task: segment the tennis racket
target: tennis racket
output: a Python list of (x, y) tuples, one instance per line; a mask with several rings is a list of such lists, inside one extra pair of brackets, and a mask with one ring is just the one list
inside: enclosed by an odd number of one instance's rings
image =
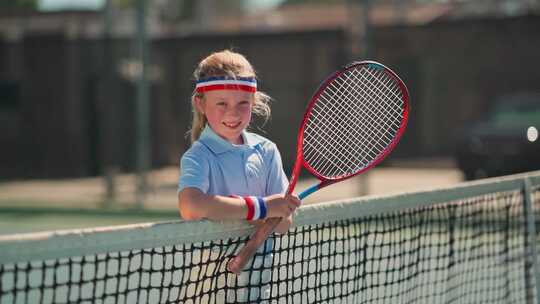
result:
[[(320, 181), (297, 196), (302, 199), (322, 188), (332, 184), (352, 177), (368, 170), (383, 160), (397, 144), (406, 127), (409, 110), (409, 93), (403, 81), (388, 67), (373, 61), (352, 62), (334, 73), (321, 84), (309, 102), (297, 137), (297, 153), (287, 193), (293, 193), (301, 168), (306, 169)], [(258, 249), (279, 223), (282, 218), (270, 218), (257, 230), (246, 244), (228, 264), (228, 271), (239, 274)]]

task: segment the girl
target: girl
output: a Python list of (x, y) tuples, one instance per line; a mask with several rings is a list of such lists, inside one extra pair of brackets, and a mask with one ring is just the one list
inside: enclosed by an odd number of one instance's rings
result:
[[(282, 168), (281, 156), (274, 143), (263, 137), (246, 131), (250, 123), (252, 113), (259, 114), (267, 120), (270, 115), (269, 96), (257, 91), (256, 76), (254, 70), (245, 57), (232, 51), (225, 50), (212, 54), (201, 61), (195, 71), (196, 88), (191, 99), (193, 114), (191, 133), (192, 147), (182, 156), (178, 192), (178, 205), (182, 218), (187, 220), (208, 219), (215, 220), (234, 219), (261, 220), (272, 217), (280, 217), (285, 218), (275, 230), (279, 233), (286, 233), (292, 222), (292, 214), (300, 204), (299, 198), (291, 195), (284, 195), (289, 184)], [(237, 280), (239, 287), (246, 286), (263, 285), (269, 281), (270, 270), (255, 273), (244, 272)], [(229, 294), (230, 301), (258, 301), (268, 297), (268, 287), (262, 286), (255, 291), (253, 287), (244, 295), (250, 294), (248, 299), (237, 293), (231, 298)], [(261, 249), (263, 254), (253, 260), (253, 267), (264, 265), (270, 268), (272, 259), (270, 253), (272, 242), (271, 238)], [(256, 226), (261, 222), (253, 222)]]

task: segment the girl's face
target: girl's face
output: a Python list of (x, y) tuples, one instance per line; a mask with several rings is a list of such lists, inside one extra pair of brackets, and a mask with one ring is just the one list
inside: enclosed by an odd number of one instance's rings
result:
[(199, 111), (205, 115), (209, 124), (213, 131), (226, 140), (233, 144), (242, 144), (243, 140), (241, 135), (243, 130), (249, 125), (251, 118), (251, 114), (254, 101), (254, 93), (237, 90), (212, 90), (204, 93), (204, 97), (200, 98), (196, 98), (196, 105)]

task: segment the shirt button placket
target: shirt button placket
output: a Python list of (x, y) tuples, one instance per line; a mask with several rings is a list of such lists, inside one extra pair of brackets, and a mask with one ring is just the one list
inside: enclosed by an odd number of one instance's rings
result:
[(253, 184), (252, 178), (253, 180), (252, 175), (250, 171), (250, 169), (248, 165), (248, 160), (250, 155), (250, 151), (248, 149), (244, 149), (243, 154), (242, 152), (243, 157), (244, 169), (244, 173), (246, 180), (246, 185), (247, 183), (249, 190), (253, 189), (253, 187), (252, 182)]

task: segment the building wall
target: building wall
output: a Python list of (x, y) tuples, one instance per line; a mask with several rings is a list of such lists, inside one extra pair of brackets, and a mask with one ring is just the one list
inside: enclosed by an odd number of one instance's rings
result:
[[(109, 41), (81, 39), (59, 35), (41, 35), (28, 35), (21, 41), (0, 44), (3, 61), (20, 61), (21, 65), (1, 74), (0, 81), (16, 83), (19, 87), (19, 97), (15, 109), (1, 109), (0, 124), (2, 130), (10, 130), (0, 134), (3, 149), (0, 159), (0, 177), (64, 177), (103, 174), (106, 167), (116, 167), (124, 171), (133, 170), (135, 155), (135, 82), (122, 72), (133, 56), (132, 41), (125, 39), (117, 39)], [(214, 50), (231, 48), (245, 54), (257, 69), (261, 81), (259, 87), (274, 98), (272, 119), (264, 128), (263, 135), (271, 138), (283, 148), (285, 162), (292, 165), (297, 129), (306, 103), (322, 77), (345, 61), (344, 48), (345, 34), (339, 30), (262, 34), (210, 35), (153, 40), (151, 50), (151, 151), (153, 167), (177, 164), (181, 154), (190, 146), (187, 137), (191, 115), (189, 99), (194, 85), (191, 75), (198, 61)], [(14, 47), (21, 52), (13, 52)]]
[(412, 99), (412, 115), (411, 124), (406, 136), (413, 136), (414, 149), (425, 155), (451, 154), (454, 148), (453, 141), (460, 131), (469, 124), (481, 118), (493, 106), (494, 98), (498, 96), (521, 91), (540, 91), (540, 34), (540, 16), (526, 16), (513, 18), (501, 19), (462, 20), (458, 22), (442, 21), (421, 27), (404, 28), (396, 27), (379, 29), (376, 35), (376, 56), (389, 64), (394, 65), (411, 89)]
[[(16, 86), (15, 103), (0, 97), (0, 177), (52, 177), (101, 175), (105, 167), (116, 166), (123, 170), (132, 170), (134, 162), (134, 131), (135, 83), (123, 74), (127, 63), (133, 56), (132, 41), (127, 39), (102, 40), (78, 38), (64, 35), (25, 35), (24, 39), (16, 41), (0, 41), (0, 84)], [(452, 155), (454, 138), (462, 127), (479, 118), (489, 109), (495, 96), (521, 90), (540, 90), (540, 34), (540, 16), (527, 16), (505, 19), (442, 21), (424, 26), (376, 27), (371, 34), (372, 58), (392, 68), (404, 79), (410, 90), (412, 111), (408, 129), (391, 158)], [(198, 61), (215, 49), (231, 48), (245, 54), (257, 69), (260, 79), (260, 88), (274, 98), (272, 119), (260, 133), (274, 140), (280, 147), (287, 170), (293, 165), (297, 130), (306, 104), (319, 83), (331, 72), (355, 57), (348, 53), (351, 38), (344, 30), (300, 32), (221, 34), (153, 39), (151, 50), (152, 65), (151, 98), (151, 149), (153, 166), (177, 165), (181, 154), (190, 146), (186, 135), (191, 117), (189, 100), (193, 87), (192, 73)]]

